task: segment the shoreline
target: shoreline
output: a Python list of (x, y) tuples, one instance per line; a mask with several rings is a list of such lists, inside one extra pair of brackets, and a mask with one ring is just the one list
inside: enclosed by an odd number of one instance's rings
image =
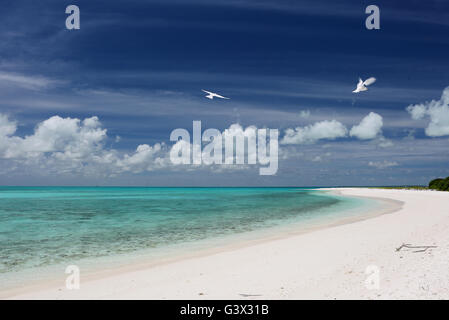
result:
[[(91, 281), (103, 279), (124, 273), (143, 270), (191, 259), (199, 258), (261, 244), (272, 241), (289, 238), (323, 229), (370, 219), (380, 215), (392, 213), (400, 209), (403, 204), (402, 202), (385, 198), (375, 197), (355, 197), (348, 195), (343, 195), (338, 188), (319, 188), (314, 190), (334, 195), (332, 196), (351, 198), (364, 198), (377, 201), (375, 208), (362, 206), (355, 208), (358, 210), (362, 209), (365, 213), (347, 217), (345, 216), (336, 218), (331, 221), (302, 225), (303, 222), (295, 222), (293, 226), (278, 226), (258, 229), (239, 234), (229, 235), (222, 239), (206, 239), (199, 242), (203, 245), (189, 247), (182, 250), (190, 249), (189, 252), (180, 252), (176, 249), (172, 252), (164, 256), (135, 258), (137, 255), (132, 257), (134, 261), (125, 264), (114, 261), (111, 267), (106, 268), (104, 261), (101, 265), (101, 267), (91, 268), (83, 274), (84, 281)], [(62, 289), (61, 284), (67, 276), (64, 273), (62, 277), (47, 276), (40, 280), (25, 286), (13, 286), (4, 290), (0, 290), (0, 299), (7, 299), (14, 296), (29, 292), (37, 291), (54, 288)], [(215, 245), (204, 245), (203, 242), (216, 241)], [(344, 209), (340, 213), (345, 212), (356, 209)], [(145, 255), (145, 250), (140, 254)]]
[[(201, 260), (207, 260), (212, 263), (221, 256), (232, 255), (237, 255), (243, 251), (257, 251), (264, 247), (268, 247), (278, 243), (301, 242), (302, 238), (313, 237), (318, 233), (333, 231), (342, 227), (355, 226), (367, 221), (372, 221), (389, 213), (396, 212), (394, 215), (403, 210), (404, 201), (388, 197), (383, 194), (375, 196), (376, 191), (364, 189), (330, 188), (332, 189), (320, 189), (345, 196), (375, 199), (390, 204), (387, 206), (383, 206), (383, 211), (378, 209), (371, 214), (365, 214), (360, 217), (353, 217), (312, 229), (313, 230), (302, 230), (299, 232), (291, 232), (260, 239), (231, 244), (218, 248), (206, 249), (196, 253), (191, 253), (184, 256), (157, 263), (144, 263), (125, 267), (118, 269), (103, 271), (97, 274), (91, 274), (82, 278), (82, 286), (90, 286), (91, 284), (108, 282), (110, 280), (117, 280), (124, 281), (129, 286), (131, 282), (139, 282), (136, 274), (145, 274), (151, 278), (162, 269), (172, 269), (177, 266), (185, 264), (195, 264)], [(56, 298), (71, 299), (101, 297), (111, 296), (107, 288), (103, 288), (102, 294), (98, 295), (98, 291), (89, 292), (82, 290), (74, 291), (69, 291), (59, 286), (57, 289), (52, 282), (45, 287), (41, 286), (36, 286), (18, 289), (9, 290), (1, 293), (2, 298), (32, 298)], [(136, 292), (138, 299), (145, 298), (161, 299), (166, 297), (163, 295), (158, 296), (153, 294), (149, 296), (145, 294), (139, 296)], [(130, 292), (126, 294), (122, 293), (111, 294), (113, 299), (129, 298)], [(207, 299), (211, 297), (199, 297), (194, 295), (190, 296), (183, 295), (182, 298), (189, 299)], [(126, 281), (131, 278), (135, 279), (132, 281)], [(240, 298), (238, 297), (226, 297), (229, 298)], [(80, 294), (84, 291), (86, 295)], [(136, 283), (135, 286), (140, 287)], [(135, 298), (134, 294), (130, 294)], [(166, 294), (170, 298), (170, 294)]]

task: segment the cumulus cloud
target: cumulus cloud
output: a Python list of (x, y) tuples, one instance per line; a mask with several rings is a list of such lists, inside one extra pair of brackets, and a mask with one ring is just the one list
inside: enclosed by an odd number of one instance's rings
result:
[(134, 173), (139, 173), (145, 171), (152, 171), (159, 168), (162, 168), (168, 165), (167, 159), (161, 154), (162, 150), (165, 144), (157, 143), (153, 146), (147, 144), (139, 145), (134, 153), (130, 155), (126, 154), (124, 155), (123, 159), (118, 159), (116, 164), (123, 172), (130, 171)]
[(277, 171), (278, 158), (279, 153), (282, 159), (286, 154), (281, 154), (278, 144), (278, 130), (259, 129), (255, 126), (244, 127), (237, 123), (232, 125), (222, 132), (216, 129), (208, 129), (203, 132), (202, 137), (201, 160), (199, 155), (199, 146), (196, 141), (190, 142), (190, 134), (184, 129), (175, 129), (169, 140), (176, 141), (179, 137), (183, 138), (175, 143), (170, 151), (170, 159), (173, 165), (176, 166), (188, 164), (190, 168), (207, 168), (217, 172), (222, 172), (229, 169), (234, 170), (248, 169), (250, 165), (260, 164), (260, 173), (264, 175), (267, 170), (272, 170)]
[[(336, 120), (325, 120), (303, 127), (289, 128), (285, 130), (285, 134), (281, 142), (283, 144), (313, 144), (320, 140), (334, 140), (338, 138), (344, 138), (348, 137), (348, 128), (340, 122)], [(358, 125), (354, 125), (349, 132), (349, 136), (362, 140), (367, 140), (378, 139), (382, 147), (387, 147), (392, 145), (391, 141), (384, 138), (382, 134), (383, 119), (378, 113), (371, 112), (366, 116), (364, 117)]]
[(65, 118), (54, 116), (40, 123), (36, 128), (34, 134), (23, 138), (16, 136), (12, 136), (16, 130), (15, 123), (4, 119), (0, 123), (0, 135), (6, 131), (6, 135), (3, 135), (2, 143), (3, 145), (3, 158), (19, 158), (36, 156), (40, 154), (51, 153), (55, 156), (61, 159), (66, 159), (83, 158), (100, 148), (102, 142), (106, 136), (106, 130), (101, 128), (101, 124), (97, 117), (88, 118), (81, 122), (79, 119)]
[(423, 119), (427, 114), (427, 107), (423, 105), (419, 104), (420, 105), (411, 105), (407, 107), (407, 110), (410, 114), (412, 118), (412, 119), (417, 120)]
[(394, 161), (390, 161), (384, 160), (385, 161), (381, 161), (375, 162), (371, 161), (367, 164), (370, 166), (374, 167), (378, 169), (384, 169), (390, 167), (398, 166), (399, 165), (398, 163)]
[(361, 120), (360, 124), (353, 126), (350, 132), (350, 137), (355, 137), (361, 140), (370, 140), (380, 136), (382, 131), (383, 121), (382, 117), (378, 114), (371, 111), (368, 115)]
[(432, 137), (446, 136), (449, 135), (449, 87), (446, 87), (443, 92), (440, 100), (434, 100), (420, 104), (412, 105), (408, 106), (406, 109), (414, 120), (429, 119), (430, 121), (428, 125), (425, 130), (426, 135)]
[(145, 145), (138, 146), (135, 152), (130, 155), (120, 156), (116, 150), (104, 148), (107, 137), (107, 130), (103, 128), (101, 123), (97, 117), (93, 117), (82, 120), (74, 118), (62, 118), (58, 116), (54, 116), (38, 124), (35, 129), (33, 134), (24, 137), (16, 136), (17, 124), (4, 115), (0, 115), (0, 158), (22, 163), (29, 166), (33, 165), (40, 168), (60, 172), (76, 172), (94, 170), (99, 170), (114, 173), (130, 171), (137, 172), (150, 169), (154, 166), (161, 166), (163, 162), (157, 155), (162, 152), (162, 144), (157, 144), (153, 146)]
[[(97, 117), (82, 119), (54, 116), (37, 124), (32, 134), (21, 136), (17, 134), (17, 123), (0, 113), (0, 159), (4, 163), (8, 162), (8, 168), (20, 169), (25, 167), (49, 174), (71, 173), (90, 176), (90, 175), (113, 176), (127, 172), (138, 173), (162, 169), (177, 170), (195, 170), (200, 168), (217, 171), (245, 169), (259, 160), (260, 168), (274, 163), (275, 158), (271, 159), (272, 154), (277, 154), (284, 160), (288, 154), (276, 144), (271, 144), (271, 130), (265, 131), (267, 143), (261, 152), (256, 146), (258, 128), (254, 126), (243, 127), (239, 124), (233, 124), (223, 132), (213, 129), (203, 132), (205, 138), (202, 142), (202, 162), (186, 167), (181, 164), (192, 163), (193, 153), (187, 154), (181, 152), (186, 161), (180, 161), (181, 166), (174, 164), (170, 156), (173, 150), (188, 148), (193, 151), (193, 141), (178, 141), (171, 147), (164, 143), (148, 144), (140, 144), (134, 151), (120, 150), (107, 147), (108, 143), (114, 143), (115, 137), (109, 139), (107, 131)], [(337, 120), (325, 120), (303, 127), (287, 129), (281, 143), (286, 144), (312, 144), (321, 140), (332, 140), (349, 137), (347, 128)], [(375, 137), (386, 146), (392, 144), (380, 135), (380, 126), (372, 125), (381, 116), (371, 113), (357, 126), (362, 133), (353, 135), (360, 139)], [(235, 141), (235, 146), (226, 152), (227, 141)], [(321, 161), (326, 160), (321, 153), (311, 161)], [(245, 146), (243, 153), (237, 150), (238, 143)], [(215, 156), (215, 149), (219, 151), (219, 162)], [(373, 167), (379, 163), (371, 163)]]
[(346, 137), (347, 135), (347, 128), (341, 123), (335, 120), (326, 120), (304, 127), (298, 127), (294, 129), (289, 128), (285, 131), (285, 135), (281, 141), (282, 144), (311, 144), (323, 139), (332, 140), (339, 138)]
[[(0, 160), (10, 161), (10, 168), (19, 168), (24, 166), (48, 173), (75, 173), (87, 175), (93, 174), (107, 176), (114, 176), (125, 172), (138, 173), (167, 168), (172, 170), (208, 168), (215, 171), (220, 171), (228, 169), (237, 170), (247, 168), (249, 164), (255, 164), (258, 158), (260, 164), (266, 165), (262, 160), (269, 156), (258, 152), (256, 145), (257, 133), (257, 127), (251, 126), (244, 128), (238, 124), (233, 124), (223, 132), (213, 129), (206, 131), (210, 139), (203, 141), (202, 156), (203, 161), (199, 164), (180, 167), (171, 161), (171, 153), (185, 149), (189, 149), (188, 153), (182, 152), (183, 159), (178, 164), (191, 164), (193, 141), (178, 140), (171, 148), (164, 143), (157, 143), (153, 145), (141, 144), (132, 152), (125, 152), (106, 147), (107, 133), (97, 116), (82, 120), (74, 118), (65, 118), (54, 116), (38, 124), (35, 128), (33, 134), (23, 137), (16, 135), (17, 123), (0, 113)], [(269, 151), (270, 156), (279, 152), (277, 143), (271, 144), (271, 136), (270, 141), (265, 151)], [(213, 146), (215, 141), (220, 142), (217, 146), (219, 161), (215, 161)], [(239, 154), (236, 150), (243, 150), (236, 147), (239, 142), (245, 153)], [(226, 143), (233, 143), (235, 138), (236, 144), (226, 150)], [(233, 161), (235, 153), (237, 160)], [(214, 164), (223, 164), (218, 167)]]

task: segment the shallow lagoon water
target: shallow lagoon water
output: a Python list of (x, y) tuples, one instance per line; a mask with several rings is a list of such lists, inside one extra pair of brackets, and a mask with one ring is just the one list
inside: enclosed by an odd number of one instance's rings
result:
[(159, 257), (170, 253), (186, 251), (229, 243), (232, 239), (257, 238), (258, 231), (268, 232), (291, 226), (295, 228), (335, 221), (342, 218), (361, 214), (360, 206), (369, 206), (373, 200), (336, 196), (317, 189), (291, 188), (183, 188), (57, 187), (0, 187), (0, 281), (4, 284), (11, 281), (16, 282), (28, 272), (39, 270), (49, 270), (71, 264), (85, 264), (88, 260), (92, 266), (101, 262), (113, 263), (115, 257), (124, 257), (131, 262), (133, 256)]

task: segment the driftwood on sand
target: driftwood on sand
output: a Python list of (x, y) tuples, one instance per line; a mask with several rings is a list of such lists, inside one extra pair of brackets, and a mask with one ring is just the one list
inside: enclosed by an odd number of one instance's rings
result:
[(423, 252), (424, 252), (431, 248), (437, 248), (437, 246), (413, 246), (410, 244), (403, 244), (398, 248), (396, 248), (396, 252), (398, 252), (402, 249), (404, 248), (411, 249), (419, 249), (412, 252), (416, 253)]

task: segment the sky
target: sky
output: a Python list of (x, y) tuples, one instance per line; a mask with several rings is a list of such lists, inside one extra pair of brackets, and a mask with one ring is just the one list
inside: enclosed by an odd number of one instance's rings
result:
[[(0, 185), (249, 186), (352, 186), (426, 184), (433, 178), (449, 176), (449, 3), (445, 1), (363, 1), (211, 0), (112, 0), (83, 1), (42, 0), (38, 2), (17, 0), (3, 2), (0, 17)], [(202, 128), (231, 129), (243, 135), (248, 128), (279, 129), (279, 161), (276, 175), (259, 176), (260, 165), (173, 165), (168, 157), (171, 149), (170, 133), (177, 128), (184, 128), (191, 132), (194, 120), (201, 121)], [(365, 8), (372, 3), (380, 7), (380, 30), (367, 30)], [(80, 8), (80, 30), (66, 30), (66, 7), (73, 4)], [(377, 81), (365, 92), (352, 94), (359, 78), (376, 77)], [(206, 99), (201, 89), (218, 92), (231, 100)]]

